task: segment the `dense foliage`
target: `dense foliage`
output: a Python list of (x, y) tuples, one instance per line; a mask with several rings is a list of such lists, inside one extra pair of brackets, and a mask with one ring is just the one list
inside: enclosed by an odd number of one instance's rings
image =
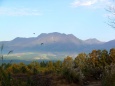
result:
[[(89, 84), (90, 84), (91, 81), (101, 81), (101, 85), (104, 86), (115, 86), (115, 48), (111, 48), (109, 52), (106, 50), (94, 50), (90, 53), (89, 54), (83, 53), (78, 54), (76, 58), (74, 60), (72, 57), (68, 56), (62, 61), (50, 61), (46, 62), (42, 61), (43, 62), (38, 62), (34, 61), (27, 65), (28, 64), (20, 63), (7, 63), (9, 64), (4, 63), (0, 66), (0, 86), (54, 86), (54, 84), (57, 84), (52, 81), (53, 76), (54, 77), (57, 76), (61, 76), (60, 80), (63, 79), (64, 79), (69, 83), (75, 83), (80, 85)], [(1, 59), (3, 63), (3, 56), (3, 55), (1, 55)]]

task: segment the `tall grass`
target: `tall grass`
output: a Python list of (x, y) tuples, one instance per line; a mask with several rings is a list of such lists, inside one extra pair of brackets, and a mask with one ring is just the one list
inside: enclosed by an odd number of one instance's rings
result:
[[(12, 78), (10, 73), (8, 72), (7, 74), (4, 69), (5, 68), (7, 67), (5, 66), (9, 66), (4, 63), (4, 58), (3, 54), (4, 44), (2, 44), (0, 48), (0, 53), (1, 63), (2, 61), (0, 68), (0, 86), (11, 86), (11, 82)], [(9, 51), (7, 55), (8, 55), (14, 51)]]

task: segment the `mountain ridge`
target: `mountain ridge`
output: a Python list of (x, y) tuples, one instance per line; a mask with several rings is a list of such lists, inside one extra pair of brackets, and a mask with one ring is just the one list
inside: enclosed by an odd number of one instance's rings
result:
[[(78, 38), (72, 34), (67, 34), (55, 32), (53, 33), (43, 33), (39, 35), (36, 37), (25, 38), (23, 37), (17, 37), (14, 39), (10, 41), (4, 41), (0, 42), (0, 44), (4, 43), (6, 46), (6, 50), (14, 50), (16, 52), (31, 52), (29, 51), (34, 52), (40, 51), (51, 52), (89, 52), (94, 49), (106, 49), (115, 48), (115, 40), (112, 40), (107, 42), (103, 42), (98, 40), (94, 38), (85, 40), (82, 40)], [(43, 43), (42, 45), (40, 44)]]

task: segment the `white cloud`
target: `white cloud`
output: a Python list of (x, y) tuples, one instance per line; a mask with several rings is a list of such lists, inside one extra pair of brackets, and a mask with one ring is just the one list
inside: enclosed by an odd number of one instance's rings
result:
[(83, 1), (79, 0), (77, 0), (72, 3), (70, 4), (74, 7), (83, 6), (88, 6), (92, 5), (96, 3), (96, 0), (81, 0)]
[(101, 7), (101, 6), (108, 5), (112, 4), (111, 0), (73, 0), (75, 1), (71, 3), (72, 8), (73, 7), (86, 6), (93, 6), (97, 5)]
[(5, 8), (1, 7), (0, 10), (0, 15), (14, 16), (37, 16), (42, 15), (39, 11), (35, 9), (23, 8)]

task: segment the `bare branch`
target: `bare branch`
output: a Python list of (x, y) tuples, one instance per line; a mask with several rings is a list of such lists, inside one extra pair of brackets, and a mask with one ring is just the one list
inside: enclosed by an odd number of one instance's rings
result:
[[(109, 6), (108, 9), (104, 9), (111, 14), (109, 15), (108, 16), (109, 21), (108, 22), (110, 23), (107, 23), (108, 25), (115, 29), (115, 5), (111, 5), (113, 6)], [(113, 2), (114, 4), (114, 1)]]

